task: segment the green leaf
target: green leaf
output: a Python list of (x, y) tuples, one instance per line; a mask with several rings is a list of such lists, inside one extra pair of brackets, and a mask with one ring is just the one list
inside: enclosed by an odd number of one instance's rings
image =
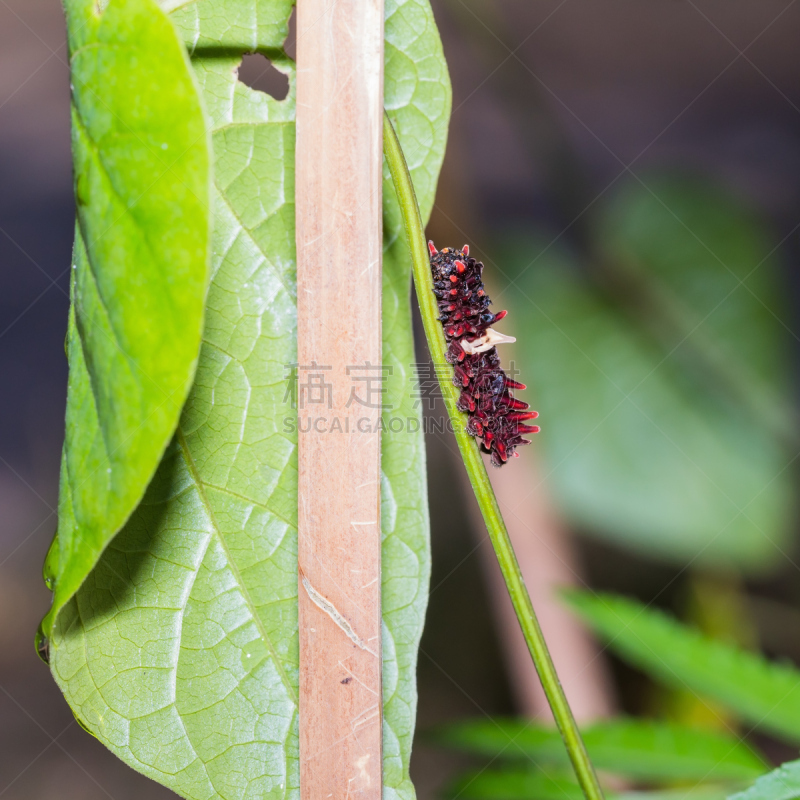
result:
[[(167, 5), (190, 50), (210, 122), (214, 154), (212, 271), (202, 348), (195, 381), (174, 438), (145, 497), (58, 621), (50, 647), (53, 673), (81, 722), (126, 762), (187, 798), (298, 797), (297, 710), (298, 656), (296, 411), (291, 408), (291, 364), (296, 363), (296, 287), (294, 235), (294, 64), (281, 53), (292, 5), (291, 0), (203, 0), (195, 3)], [(429, 555), (424, 453), (419, 410), (413, 406), (409, 262), (392, 191), (386, 191), (383, 314), (384, 362), (394, 368), (388, 382), (389, 418), (410, 419), (417, 432), (389, 427), (382, 444), (384, 797), (413, 797), (408, 768), (416, 705), (415, 664), (427, 598)], [(430, 7), (422, 0), (391, 0), (386, 3), (386, 100), (414, 166), (420, 200), (430, 210), (445, 143), (450, 103), (449, 81)], [(281, 102), (237, 82), (235, 73), (243, 52), (265, 52), (290, 79), (289, 96)]]
[[(582, 735), (595, 768), (645, 781), (698, 780), (728, 780), (745, 781), (761, 775), (768, 767), (756, 753), (736, 737), (719, 732), (693, 729), (672, 723), (630, 719), (611, 719), (582, 728)], [(454, 724), (437, 731), (436, 740), (453, 747), (493, 758), (527, 759), (537, 764), (543, 762), (566, 768), (569, 764), (560, 736), (556, 729), (521, 720), (493, 719)]]
[(771, 663), (757, 655), (708, 638), (659, 611), (648, 608), (635, 601), (611, 595), (592, 595), (569, 592), (567, 602), (618, 655), (664, 684), (693, 692), (728, 708), (749, 724), (794, 742), (800, 741), (800, 671), (787, 664)]
[(795, 800), (800, 797), (800, 761), (786, 762), (776, 769), (757, 779), (753, 785), (745, 790), (729, 796), (728, 800)]
[(205, 119), (187, 57), (171, 24), (152, 0), (112, 0), (99, 17), (91, 0), (71, 0), (67, 4), (72, 90), (73, 149), (75, 166), (77, 221), (71, 290), (72, 300), (67, 347), (70, 365), (65, 442), (62, 462), (58, 534), (47, 563), (48, 581), (54, 584), (54, 604), (44, 624), (45, 631), (80, 585), (141, 498), (174, 431), (193, 378), (199, 350), (208, 275), (210, 159)]
[[(588, 266), (528, 236), (506, 239), (498, 258), (514, 281), (494, 298), (511, 309), (507, 330), (528, 344), (515, 352), (522, 379), (532, 381), (530, 401), (541, 414), (542, 434), (536, 438), (548, 462), (548, 482), (563, 513), (579, 529), (646, 555), (680, 563), (721, 564), (752, 573), (767, 570), (782, 558), (791, 530), (793, 487), (789, 465), (793, 455), (755, 409), (756, 401), (738, 395), (727, 382), (727, 354), (743, 336), (749, 340), (741, 349), (743, 375), (759, 367), (759, 385), (769, 385), (771, 397), (785, 400), (776, 372), (788, 369), (775, 319), (744, 287), (731, 291), (732, 276), (671, 216), (670, 210), (690, 216), (693, 229), (742, 274), (756, 266), (765, 255), (764, 239), (751, 216), (715, 201), (716, 195), (686, 190), (669, 194), (669, 209), (635, 195), (650, 216), (641, 221), (632, 201), (626, 205), (625, 228), (617, 235), (642, 238), (650, 247), (635, 241), (639, 282), (663, 300), (665, 273), (681, 287), (680, 297), (691, 310), (671, 317), (676, 322), (660, 339), (644, 327), (643, 315), (657, 328), (660, 316), (646, 308), (633, 316), (608, 301), (586, 277)], [(709, 368), (689, 346), (702, 337), (716, 358), (724, 343), (723, 374)], [(748, 279), (762, 286), (775, 286), (774, 265), (767, 261)], [(691, 263), (694, 277), (684, 280), (679, 264)], [(728, 229), (736, 247), (723, 246)], [(624, 296), (630, 289), (631, 279), (614, 296)], [(737, 324), (741, 328), (737, 338), (726, 338)]]
[(742, 382), (759, 383), (759, 390), (773, 395), (765, 401), (781, 404), (786, 386), (787, 345), (778, 316), (784, 311), (779, 296), (772, 244), (753, 210), (736, 201), (726, 189), (698, 179), (655, 174), (646, 177), (646, 186), (632, 182), (611, 198), (596, 226), (600, 248), (616, 263), (624, 262), (628, 276), (645, 280), (659, 313), (679, 326), (692, 331), (690, 339), (681, 341), (683, 331), (677, 333), (670, 344), (690, 350), (697, 346), (713, 347), (725, 373), (738, 373)]
[[(421, 426), (422, 410), (415, 396), (413, 367), (416, 361), (411, 318), (411, 261), (396, 194), (388, 169), (384, 165), (383, 214), (384, 239), (382, 308), (383, 364), (391, 369), (386, 378), (387, 402), (393, 407), (383, 412), (382, 453), (382, 576), (384, 733), (383, 740), (384, 800), (415, 796), (408, 772), (417, 707), (416, 678), (417, 657), (427, 604), (430, 570), (428, 502), (424, 442)], [(450, 82), (438, 34), (428, 0), (391, 0), (385, 3), (385, 72), (384, 103), (406, 152), (424, 218), (428, 218), (433, 207), (439, 171), (444, 156), (451, 105)]]
[(529, 768), (494, 769), (470, 772), (457, 779), (445, 796), (467, 800), (553, 800), (580, 800), (583, 796), (581, 789), (577, 783), (565, 775), (547, 775), (538, 770)]
[[(516, 800), (580, 800), (583, 796), (578, 784), (562, 773), (545, 773), (535, 767), (520, 767), (515, 765), (500, 769), (491, 769), (469, 772), (457, 780), (445, 795), (457, 800)], [(724, 800), (725, 794), (723, 790), (713, 785), (700, 784), (692, 787), (650, 791), (613, 792), (606, 790), (605, 795), (608, 800)]]

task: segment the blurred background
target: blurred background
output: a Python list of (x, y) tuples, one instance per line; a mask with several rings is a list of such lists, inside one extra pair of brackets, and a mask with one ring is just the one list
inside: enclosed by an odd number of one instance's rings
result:
[[(468, 244), (482, 262), (495, 307), (510, 310), (501, 328), (519, 339), (506, 356), (529, 388), (521, 395), (541, 412), (542, 432), (520, 458), (493, 476), (531, 590), (571, 700), (581, 722), (621, 713), (719, 725), (719, 715), (692, 694), (658, 686), (589, 636), (558, 598), (562, 586), (621, 593), (668, 612), (719, 640), (800, 662), (800, 591), (795, 490), (800, 441), (796, 379), (800, 246), (800, 5), (794, 0), (538, 0), (434, 0), (455, 93), (449, 145), (429, 234), (439, 246)], [(53, 533), (67, 375), (64, 353), (73, 211), (69, 143), (69, 87), (61, 9), (55, 0), (0, 0), (0, 493), (0, 798), (165, 798), (173, 795), (130, 770), (81, 730), (33, 648), (33, 633), (49, 602), (40, 568)], [(429, 732), (446, 721), (547, 715), (449, 438), (432, 436), (428, 442), (434, 564), (427, 626), (421, 649), (419, 735), (412, 768), (421, 800), (445, 796), (470, 757), (440, 747)], [(773, 762), (791, 758), (796, 750), (762, 735), (754, 740)]]

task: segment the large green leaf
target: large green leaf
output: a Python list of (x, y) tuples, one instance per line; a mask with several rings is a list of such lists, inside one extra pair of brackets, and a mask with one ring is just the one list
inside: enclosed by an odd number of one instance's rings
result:
[(593, 595), (570, 592), (568, 602), (615, 653), (667, 685), (690, 691), (728, 708), (750, 724), (792, 741), (800, 741), (800, 671), (787, 664), (771, 663), (757, 655), (711, 639), (656, 610), (648, 608), (635, 601), (612, 595)]
[[(602, 254), (607, 270), (599, 277), (591, 265), (532, 238), (507, 238), (498, 258), (514, 282), (495, 299), (510, 306), (513, 332), (528, 344), (517, 352), (522, 380), (530, 379), (543, 429), (538, 441), (548, 461), (548, 480), (564, 514), (582, 530), (649, 555), (684, 563), (691, 560), (762, 572), (782, 559), (791, 529), (793, 491), (790, 467), (794, 451), (785, 445), (793, 434), (786, 412), (785, 376), (789, 371), (785, 332), (778, 319), (776, 265), (771, 242), (751, 212), (701, 182), (648, 178), (655, 195), (640, 186), (628, 189), (610, 202), (589, 249)], [(598, 287), (609, 271), (616, 277), (610, 287), (613, 302)]]
[[(298, 797), (297, 690), (298, 673), (296, 539), (297, 494), (295, 412), (288, 404), (290, 365), (296, 361), (296, 293), (294, 238), (294, 64), (280, 53), (291, 9), (290, 0), (202, 1), (166, 4), (189, 48), (210, 121), (214, 154), (212, 273), (203, 342), (196, 378), (175, 436), (144, 499), (57, 622), (50, 650), (54, 675), (80, 720), (126, 762), (187, 798)], [(384, 362), (391, 367), (388, 416), (416, 422), (417, 431), (391, 429), (383, 435), (382, 490), (384, 661), (384, 796), (412, 797), (408, 768), (416, 702), (415, 663), (427, 597), (429, 555), (423, 443), (411, 385), (410, 268), (392, 190), (385, 190)], [(429, 211), (444, 148), (450, 101), (447, 73), (429, 5), (421, 0), (394, 0), (386, 3), (386, 102), (408, 154), (421, 202)], [(236, 82), (236, 68), (243, 52), (266, 52), (290, 80), (290, 95), (281, 102)]]
[[(628, 719), (612, 719), (588, 726), (582, 730), (583, 738), (595, 768), (646, 781), (695, 780), (727, 780), (746, 781), (764, 773), (768, 766), (756, 753), (736, 737), (719, 732), (695, 729), (665, 722)], [(440, 730), (435, 738), (446, 745), (493, 758), (520, 759), (566, 767), (570, 764), (560, 736), (556, 729), (521, 720), (493, 719), (454, 724)]]
[(139, 502), (173, 432), (193, 378), (199, 350), (208, 273), (210, 234), (208, 217), (210, 172), (209, 144), (204, 116), (186, 54), (170, 22), (152, 0), (112, 0), (100, 17), (92, 0), (74, 0), (67, 4), (72, 88), (73, 145), (78, 219), (72, 277), (72, 305), (68, 337), (70, 373), (57, 538), (47, 562), (47, 578), (54, 586), (54, 602), (45, 630), (84, 580), (102, 552)]
[(757, 779), (753, 785), (745, 790), (729, 796), (729, 800), (795, 800), (800, 797), (800, 761), (786, 762), (776, 769)]

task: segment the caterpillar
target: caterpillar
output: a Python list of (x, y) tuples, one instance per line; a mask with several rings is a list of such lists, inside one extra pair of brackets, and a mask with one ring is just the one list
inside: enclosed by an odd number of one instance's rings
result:
[(512, 456), (519, 456), (515, 451), (518, 446), (531, 443), (522, 435), (537, 433), (540, 426), (524, 424), (538, 416), (538, 412), (529, 410), (529, 404), (515, 398), (511, 390), (524, 390), (526, 386), (509, 378), (500, 365), (496, 344), (516, 341), (490, 327), (508, 314), (506, 310), (495, 313), (489, 311), (490, 300), (485, 291), (482, 280), (483, 264), (469, 256), (469, 245), (464, 245), (463, 249), (444, 248), (439, 252), (429, 240), (430, 261), (435, 293), (448, 346), (446, 359), (454, 368), (453, 383), (462, 389), (458, 402), (458, 409), (468, 414), (467, 431), (480, 442), (483, 451), (490, 454), (493, 466), (501, 467)]

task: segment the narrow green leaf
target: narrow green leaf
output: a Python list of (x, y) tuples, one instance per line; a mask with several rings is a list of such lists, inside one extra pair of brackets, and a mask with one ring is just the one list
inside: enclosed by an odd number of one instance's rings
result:
[(690, 691), (727, 707), (749, 724), (792, 741), (800, 741), (800, 672), (790, 665), (768, 662), (760, 656), (708, 638), (662, 613), (625, 598), (609, 595), (594, 596), (571, 592), (566, 596), (569, 604), (616, 653), (657, 680), (667, 685)]
[(445, 795), (456, 800), (550, 800), (579, 800), (583, 796), (580, 788), (576, 782), (566, 775), (548, 775), (536, 769), (515, 767), (500, 770), (492, 769), (469, 772), (457, 780)]
[[(489, 769), (469, 772), (457, 780), (445, 795), (457, 800), (579, 800), (582, 796), (579, 785), (561, 773), (545, 773), (534, 767), (522, 767), (514, 765), (501, 769)], [(604, 792), (609, 800), (724, 800), (725, 794), (722, 789), (713, 785), (700, 784), (681, 788), (648, 791)]]
[(65, 444), (62, 462), (58, 535), (47, 564), (48, 580), (54, 583), (54, 604), (44, 626), (46, 631), (139, 502), (173, 433), (193, 377), (199, 351), (209, 260), (209, 144), (203, 111), (187, 57), (171, 23), (152, 0), (111, 0), (99, 16), (94, 1), (66, 1), (71, 65), (74, 169), (78, 219), (72, 277), (72, 305), (67, 346), (70, 365)]
[[(174, 438), (145, 497), (59, 620), (54, 632), (51, 659), (54, 675), (77, 715), (95, 735), (130, 765), (187, 798), (298, 797), (297, 688), (298, 679), (296, 410), (292, 408), (292, 364), (296, 362), (296, 294), (294, 224), (294, 63), (281, 53), (292, 5), (291, 0), (201, 0), (195, 3), (166, 3), (193, 56), (192, 62), (210, 120), (214, 154), (212, 271), (202, 348), (196, 378)], [(390, 366), (382, 452), (384, 797), (412, 798), (408, 769), (416, 703), (415, 664), (427, 598), (429, 555), (424, 453), (419, 410), (413, 401), (410, 274), (393, 193), (386, 191), (383, 314), (384, 362)], [(429, 211), (446, 139), (451, 93), (439, 40), (428, 3), (421, 0), (390, 0), (386, 4), (386, 99), (413, 161), (420, 194)], [(275, 67), (289, 76), (290, 95), (280, 102), (235, 80), (242, 52), (269, 53)]]
[(800, 797), (800, 761), (786, 762), (776, 769), (757, 779), (753, 785), (745, 790), (729, 796), (728, 800), (795, 800)]
[[(764, 773), (768, 768), (765, 762), (749, 747), (734, 736), (714, 731), (700, 730), (666, 722), (630, 719), (613, 719), (582, 728), (582, 732), (589, 755), (597, 768), (629, 777), (647, 781), (690, 780), (726, 780), (747, 781)], [(492, 758), (525, 759), (533, 762), (565, 766), (569, 764), (557, 730), (523, 720), (494, 719), (453, 724), (436, 732), (436, 739), (446, 745)]]

